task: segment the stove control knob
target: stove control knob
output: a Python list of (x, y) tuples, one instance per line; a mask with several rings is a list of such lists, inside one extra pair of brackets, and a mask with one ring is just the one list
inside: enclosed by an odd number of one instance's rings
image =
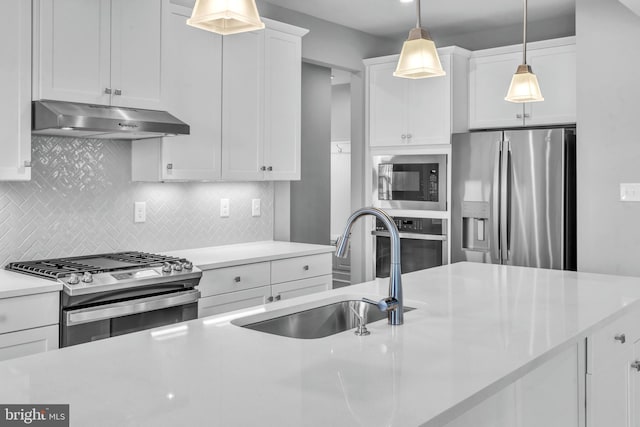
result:
[(72, 273), (69, 278), (68, 280), (68, 284), (73, 285), (74, 285), (78, 284), (80, 280), (79, 279), (78, 275), (76, 273)]
[(188, 261), (187, 261), (182, 264), (182, 267), (187, 270), (191, 270), (193, 269), (193, 265), (192, 262)]
[(172, 267), (170, 263), (166, 262), (163, 264), (162, 271), (162, 272), (166, 273), (170, 273), (172, 271)]
[(174, 271), (178, 272), (182, 271), (183, 267), (181, 263), (177, 262), (179, 263), (172, 264), (174, 265), (172, 267)]
[(90, 283), (93, 282), (93, 278), (91, 273), (90, 272), (86, 272), (83, 274), (82, 281), (82, 282), (86, 283)]

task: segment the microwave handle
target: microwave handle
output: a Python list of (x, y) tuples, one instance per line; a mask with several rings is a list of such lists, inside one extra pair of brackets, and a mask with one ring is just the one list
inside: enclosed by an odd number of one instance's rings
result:
[(145, 298), (139, 298), (133, 300), (75, 310), (69, 310), (65, 312), (66, 325), (71, 326), (98, 321), (156, 310), (197, 302), (200, 297), (200, 292), (196, 289), (174, 294), (163, 295)]
[[(402, 239), (429, 240), (427, 241), (446, 241), (448, 236), (444, 235), (426, 234), (412, 233), (404, 233), (400, 232), (398, 236)], [(374, 236), (386, 237), (390, 237), (390, 233), (385, 231), (373, 231), (370, 233)]]

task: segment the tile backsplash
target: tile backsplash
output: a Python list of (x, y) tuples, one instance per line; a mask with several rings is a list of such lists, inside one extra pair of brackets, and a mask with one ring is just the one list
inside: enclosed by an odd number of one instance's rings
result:
[[(131, 182), (131, 142), (38, 136), (32, 138), (32, 180), (28, 182), (0, 182), (0, 266), (10, 261), (25, 260), (129, 250), (157, 252), (271, 239), (273, 235), (273, 212), (274, 186), (269, 182), (231, 183), (145, 183)], [(135, 201), (146, 201), (146, 223), (134, 223), (133, 217)], [(230, 198), (230, 216), (224, 219), (219, 217), (219, 203), (221, 198)], [(251, 201), (254, 197), (261, 199), (261, 217), (251, 217)]]

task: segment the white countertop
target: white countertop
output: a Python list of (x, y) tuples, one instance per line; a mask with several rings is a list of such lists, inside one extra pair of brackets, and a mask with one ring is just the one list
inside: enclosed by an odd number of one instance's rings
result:
[(0, 268), (0, 299), (50, 292), (57, 292), (62, 289), (62, 285), (56, 281), (52, 281), (6, 270)]
[[(0, 363), (0, 403), (70, 403), (71, 426), (176, 426), (193, 425), (248, 426), (257, 425), (290, 426), (393, 426), (440, 425), (467, 410), (473, 403), (493, 393), (578, 342), (593, 331), (627, 311), (640, 308), (640, 279), (548, 270), (467, 263), (460, 263), (404, 275), (405, 304), (418, 308), (405, 314), (405, 325), (392, 327), (381, 321), (367, 325), (372, 335), (358, 338), (350, 331), (315, 340), (292, 339), (241, 328), (224, 321), (228, 314), (191, 321), (177, 326), (145, 331)], [(338, 295), (365, 296), (386, 295), (387, 280), (380, 280), (263, 306), (268, 311)]]
[(322, 245), (276, 241), (260, 241), (255, 242), (173, 251), (164, 253), (167, 255), (186, 258), (199, 268), (205, 270), (257, 262), (277, 260), (285, 258), (310, 255), (333, 252), (335, 248), (329, 245)]

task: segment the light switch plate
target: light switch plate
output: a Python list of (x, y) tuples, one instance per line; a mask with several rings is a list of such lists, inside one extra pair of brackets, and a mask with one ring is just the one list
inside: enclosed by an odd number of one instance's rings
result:
[(230, 213), (230, 206), (229, 199), (221, 199), (220, 202), (220, 217), (229, 217)]
[(261, 216), (261, 199), (252, 199), (252, 215), (253, 217), (257, 217)]
[(620, 183), (620, 200), (627, 202), (636, 202), (640, 201), (640, 183)]
[(137, 223), (142, 223), (146, 222), (146, 202), (142, 201), (143, 202), (135, 202), (134, 205), (134, 222)]

